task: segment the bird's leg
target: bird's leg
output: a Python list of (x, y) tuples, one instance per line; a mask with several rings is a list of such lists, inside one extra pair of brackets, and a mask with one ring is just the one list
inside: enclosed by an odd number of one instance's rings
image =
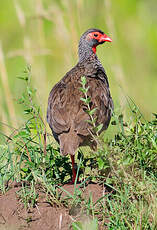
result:
[(72, 183), (75, 183), (76, 175), (75, 162), (74, 155), (69, 155), (71, 156), (72, 166), (72, 171), (73, 175), (72, 179)]

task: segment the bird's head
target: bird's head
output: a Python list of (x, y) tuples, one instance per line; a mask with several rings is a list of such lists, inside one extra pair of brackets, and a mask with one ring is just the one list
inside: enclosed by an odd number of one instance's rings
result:
[(112, 39), (105, 34), (105, 33), (98, 29), (89, 29), (81, 36), (80, 41), (80, 43), (84, 43), (84, 45), (85, 45), (92, 48), (93, 52), (96, 53), (96, 47), (99, 45), (104, 43), (105, 42), (112, 42)]

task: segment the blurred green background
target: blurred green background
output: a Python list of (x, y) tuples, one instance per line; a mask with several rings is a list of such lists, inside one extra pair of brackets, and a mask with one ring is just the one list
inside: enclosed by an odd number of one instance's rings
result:
[(0, 114), (1, 128), (2, 132), (8, 133), (9, 129), (5, 124), (17, 127), (24, 121), (25, 116), (22, 112), (22, 107), (18, 105), (17, 100), (21, 95), (24, 89), (25, 85), (19, 78), (22, 74), (27, 64), (31, 64), (32, 68), (32, 84), (37, 90), (37, 97), (43, 111), (44, 116), (46, 117), (47, 98), (52, 86), (63, 77), (65, 73), (73, 67), (77, 62), (77, 48), (80, 35), (89, 28), (98, 28), (102, 30), (113, 39), (113, 43), (107, 43), (97, 48), (97, 54), (103, 65), (107, 73), (109, 79), (111, 91), (114, 101), (116, 110), (120, 108), (124, 114), (128, 106), (126, 99), (127, 94), (133, 100), (147, 119), (150, 119), (153, 112), (157, 112), (157, 5), (156, 0), (51, 0), (1, 0), (0, 15), (0, 102), (1, 110)]

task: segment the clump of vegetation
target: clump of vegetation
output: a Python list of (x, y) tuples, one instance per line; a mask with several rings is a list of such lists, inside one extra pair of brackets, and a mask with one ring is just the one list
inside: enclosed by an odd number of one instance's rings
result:
[[(6, 137), (6, 142), (0, 145), (1, 156), (0, 161), (0, 189), (3, 193), (10, 188), (12, 182), (21, 183), (21, 190), (17, 193), (24, 204), (25, 208), (36, 207), (38, 200), (38, 194), (40, 190), (46, 193), (48, 202), (54, 204), (66, 206), (71, 214), (81, 212), (90, 218), (85, 222), (75, 220), (72, 225), (73, 230), (78, 229), (82, 230), (87, 229), (98, 229), (98, 226), (109, 229), (150, 229), (155, 230), (157, 225), (157, 166), (156, 162), (157, 158), (157, 114), (154, 114), (154, 119), (151, 121), (145, 121), (136, 107), (132, 105), (132, 121), (125, 122), (122, 114), (118, 115), (114, 114), (112, 120), (111, 125), (116, 125), (119, 130), (111, 140), (105, 141), (101, 139), (101, 143), (98, 148), (97, 152), (90, 154), (90, 152), (84, 152), (83, 157), (78, 154), (79, 162), (79, 166), (84, 172), (83, 176), (84, 180), (78, 187), (74, 184), (74, 194), (70, 194), (69, 192), (64, 190), (60, 184), (67, 182), (71, 173), (71, 167), (69, 164), (69, 158), (60, 156), (58, 145), (53, 143), (51, 136), (47, 132), (40, 108), (35, 102), (36, 92), (31, 86), (30, 80), (31, 74), (31, 68), (27, 67), (22, 79), (26, 84), (26, 90), (18, 101), (24, 108), (24, 113), (28, 116), (27, 120), (21, 128), (14, 130), (10, 136)], [(103, 187), (104, 195), (94, 203), (91, 196), (85, 200), (81, 187), (85, 187), (88, 180), (92, 180), (99, 184)], [(97, 139), (101, 125), (97, 128), (91, 117), (91, 125), (93, 121), (94, 134)], [(82, 79), (84, 93), (87, 94), (86, 84), (85, 79)], [(68, 196), (61, 199), (61, 193), (64, 191)], [(93, 117), (94, 111), (91, 112), (89, 107), (88, 113)], [(90, 99), (86, 98), (87, 104)]]
[(130, 166), (135, 168), (141, 170), (141, 169), (145, 171), (147, 175), (151, 175), (152, 173), (156, 178), (157, 176), (157, 163), (156, 165), (157, 157), (157, 114), (154, 114), (154, 119), (151, 121), (142, 120), (141, 117), (141, 113), (140, 115), (138, 111), (133, 110), (135, 119), (135, 123), (133, 124), (125, 123), (126, 127), (125, 128), (124, 126), (122, 131), (115, 135), (114, 139), (109, 143), (111, 151), (113, 154), (113, 156), (117, 162), (117, 165), (124, 165), (122, 166), (126, 168), (124, 169), (130, 168)]

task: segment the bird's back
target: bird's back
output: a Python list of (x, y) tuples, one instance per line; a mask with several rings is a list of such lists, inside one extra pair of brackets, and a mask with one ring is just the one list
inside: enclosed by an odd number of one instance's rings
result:
[(103, 124), (102, 130), (107, 129), (110, 121), (113, 105), (112, 99), (110, 95), (108, 80), (103, 67), (95, 62), (94, 65), (90, 59), (87, 63), (79, 63), (71, 70), (65, 75), (61, 81), (54, 86), (50, 93), (48, 101), (47, 118), (50, 127), (55, 138), (60, 144), (60, 150), (63, 155), (69, 154), (73, 155), (78, 147), (85, 144), (89, 144), (90, 137), (90, 133), (91, 125), (86, 121), (90, 119), (86, 111), (87, 110), (87, 106), (84, 102), (79, 99), (84, 96), (80, 90), (81, 84), (81, 77), (85, 75), (87, 82), (86, 87), (90, 86), (87, 95), (91, 98), (90, 107), (91, 109), (96, 108), (95, 116), (97, 117), (97, 124)]

